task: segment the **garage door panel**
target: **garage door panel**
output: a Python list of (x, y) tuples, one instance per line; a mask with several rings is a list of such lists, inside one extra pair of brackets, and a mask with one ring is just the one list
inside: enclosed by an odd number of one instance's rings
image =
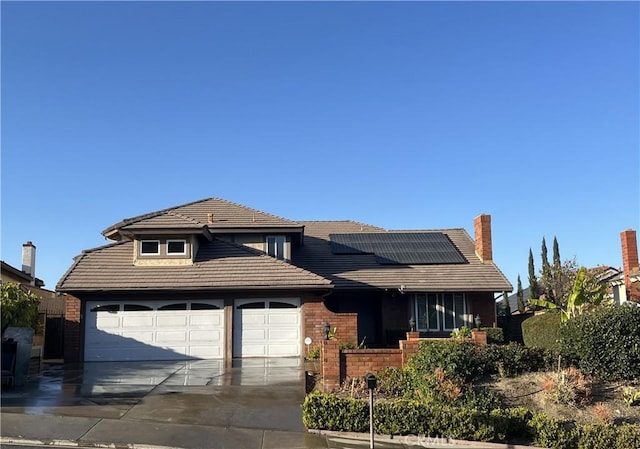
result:
[(262, 325), (266, 324), (266, 318), (265, 314), (263, 310), (242, 310), (242, 321), (243, 325), (247, 326), (252, 325)]
[(268, 333), (269, 341), (285, 341), (290, 344), (296, 342), (299, 336), (299, 332), (295, 329), (270, 329)]
[[(99, 313), (97, 317), (94, 321), (95, 325), (91, 327), (94, 329), (115, 328), (119, 328), (120, 320), (118, 316), (114, 314), (114, 315), (98, 312)], [(105, 315), (107, 316), (100, 316)]]
[(161, 344), (168, 343), (178, 343), (182, 344), (187, 342), (187, 331), (156, 331), (156, 339), (157, 343)]
[[(160, 306), (165, 306), (166, 301), (153, 301), (145, 302), (146, 309), (128, 307), (122, 302), (89, 302), (87, 304), (85, 340), (85, 361), (163, 360), (182, 360), (192, 358), (222, 358), (224, 354), (224, 311), (221, 307), (223, 301), (216, 301), (214, 305), (204, 301), (197, 301), (196, 310), (189, 310), (190, 301), (180, 303), (185, 306), (185, 310), (158, 310)], [(111, 313), (99, 310), (96, 306), (117, 308), (120, 304), (119, 311)]]
[(279, 311), (276, 313), (272, 313), (268, 316), (268, 320), (269, 324), (277, 325), (281, 324), (288, 325), (297, 325), (299, 316), (296, 310), (294, 313), (283, 313)]
[(131, 339), (141, 343), (148, 344), (153, 344), (154, 338), (154, 331), (125, 331), (120, 334), (121, 338), (119, 339), (122, 341), (122, 345), (127, 345), (126, 339)]
[(190, 326), (222, 326), (223, 322), (223, 318), (221, 313), (217, 313), (216, 315), (194, 315), (189, 317), (189, 322)]
[(189, 331), (189, 342), (193, 344), (197, 344), (212, 343), (220, 341), (222, 336), (220, 331), (212, 330), (204, 330), (200, 331)]
[(143, 327), (153, 327), (154, 323), (153, 316), (128, 316), (126, 312), (123, 312), (122, 319), (122, 326), (125, 328), (132, 327), (136, 328)]
[(157, 316), (157, 326), (160, 327), (166, 326), (183, 327), (187, 325), (187, 315), (180, 314), (176, 315), (174, 312), (160, 311)]

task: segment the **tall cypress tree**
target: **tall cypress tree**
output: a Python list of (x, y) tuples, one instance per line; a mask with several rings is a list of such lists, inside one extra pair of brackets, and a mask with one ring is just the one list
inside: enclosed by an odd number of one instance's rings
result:
[(524, 297), (522, 285), (520, 277), (520, 275), (518, 275), (517, 280), (517, 300), (518, 310), (520, 313), (524, 313), (525, 311)]
[(502, 297), (502, 309), (504, 313), (507, 317), (511, 315), (511, 311), (510, 306), (508, 299), (509, 294), (505, 291), (504, 290)]
[(541, 285), (541, 294), (544, 294), (546, 299), (551, 302), (555, 303), (555, 296), (553, 286), (553, 271), (551, 265), (549, 264), (547, 247), (545, 237), (542, 238), (541, 253), (542, 264)]
[(542, 270), (543, 276), (549, 269), (549, 264), (547, 247), (546, 242), (544, 236), (542, 239), (541, 252), (542, 266)]
[(561, 261), (558, 242), (556, 237), (554, 235), (553, 246), (553, 263), (554, 269), (558, 269), (561, 265)]
[(529, 251), (528, 270), (530, 297), (535, 299), (539, 298), (539, 294), (540, 294), (539, 290), (538, 281), (535, 272), (534, 260), (533, 255), (531, 247)]

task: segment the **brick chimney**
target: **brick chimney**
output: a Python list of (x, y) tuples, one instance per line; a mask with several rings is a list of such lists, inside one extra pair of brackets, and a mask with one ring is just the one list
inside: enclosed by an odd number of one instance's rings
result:
[(27, 241), (22, 248), (22, 271), (32, 277), (31, 285), (35, 285), (35, 266), (36, 248), (31, 241)]
[(475, 218), (474, 222), (475, 244), (475, 250), (477, 255), (483, 263), (488, 262), (492, 262), (492, 245), (491, 222), (491, 216), (487, 214), (481, 214)]
[(627, 298), (631, 299), (640, 300), (640, 288), (636, 287), (633, 289), (630, 277), (631, 272), (637, 272), (640, 268), (636, 235), (636, 231), (629, 229), (621, 232), (621, 238), (622, 254), (624, 275), (625, 285), (627, 293)]

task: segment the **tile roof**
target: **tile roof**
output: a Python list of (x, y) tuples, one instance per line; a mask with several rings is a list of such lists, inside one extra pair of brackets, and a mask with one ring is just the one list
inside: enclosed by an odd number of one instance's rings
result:
[(57, 289), (64, 292), (115, 290), (173, 290), (177, 289), (192, 290), (304, 289), (331, 288), (330, 282), (320, 276), (243, 246), (215, 239), (201, 244), (193, 265), (151, 266), (133, 266), (132, 259), (134, 251), (132, 241), (116, 243), (83, 252), (59, 282)]
[[(246, 228), (301, 228), (301, 224), (219, 198), (208, 198), (201, 200), (166, 209), (129, 218), (113, 225), (103, 231), (104, 236), (120, 229), (130, 230), (135, 229), (151, 229), (168, 224), (172, 227), (189, 228), (200, 228), (206, 226), (211, 229)], [(209, 214), (212, 214), (213, 222), (209, 222)]]
[(329, 241), (329, 234), (336, 233), (375, 232), (388, 232), (381, 228), (348, 221), (301, 221), (305, 228), (305, 241), (302, 247), (293, 249), (292, 263), (331, 280), (337, 288), (381, 288), (398, 289), (403, 284), (406, 291), (511, 291), (513, 288), (507, 279), (494, 263), (482, 263), (475, 253), (475, 244), (464, 229), (455, 229), (412, 231), (403, 232), (438, 232), (446, 234), (469, 263), (464, 264), (444, 265), (380, 265), (373, 254), (347, 255), (333, 255)]

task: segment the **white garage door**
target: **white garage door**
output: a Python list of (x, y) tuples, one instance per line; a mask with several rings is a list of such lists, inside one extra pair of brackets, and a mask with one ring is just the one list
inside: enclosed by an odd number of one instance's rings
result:
[(224, 354), (224, 309), (222, 300), (192, 301), (160, 301), (138, 302), (134, 301), (104, 302), (91, 301), (87, 303), (85, 333), (85, 361), (167, 360), (198, 359), (209, 359), (222, 358)]
[(300, 355), (300, 299), (287, 298), (285, 299), (252, 299), (236, 300), (234, 314), (234, 343), (233, 348), (234, 357), (283, 357)]

